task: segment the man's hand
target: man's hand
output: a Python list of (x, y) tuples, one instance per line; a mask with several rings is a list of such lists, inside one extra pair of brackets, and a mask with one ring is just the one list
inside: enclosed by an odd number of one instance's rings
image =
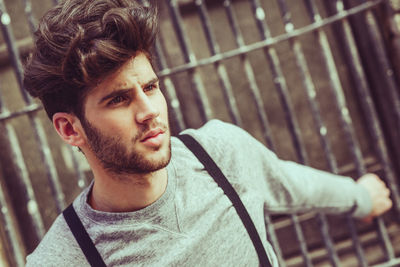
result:
[(372, 222), (373, 218), (378, 216), (384, 213), (389, 210), (392, 206), (392, 202), (390, 198), (389, 199), (390, 192), (383, 181), (376, 175), (371, 173), (369, 173), (364, 175), (357, 180), (357, 183), (364, 187), (369, 193), (371, 198), (372, 204), (372, 209), (370, 214), (362, 220), (366, 222)]

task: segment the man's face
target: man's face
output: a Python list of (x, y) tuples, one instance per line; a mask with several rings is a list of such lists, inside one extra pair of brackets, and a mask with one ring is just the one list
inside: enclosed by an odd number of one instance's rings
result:
[(169, 127), (166, 101), (159, 87), (158, 79), (148, 59), (144, 53), (140, 53), (126, 63), (115, 73), (105, 79), (89, 92), (85, 102), (85, 117), (82, 121), (82, 125), (85, 131), (89, 148), (105, 169), (118, 174), (148, 173), (161, 169), (167, 165), (171, 156)]

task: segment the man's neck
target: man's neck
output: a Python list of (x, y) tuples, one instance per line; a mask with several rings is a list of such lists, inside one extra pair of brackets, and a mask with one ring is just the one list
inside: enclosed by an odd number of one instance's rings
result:
[(136, 175), (128, 175), (120, 176), (103, 173), (95, 173), (95, 181), (91, 192), (88, 199), (89, 203), (93, 209), (108, 212), (126, 212), (138, 210), (148, 206), (160, 198), (165, 191), (167, 184), (168, 177), (166, 168), (152, 173)]

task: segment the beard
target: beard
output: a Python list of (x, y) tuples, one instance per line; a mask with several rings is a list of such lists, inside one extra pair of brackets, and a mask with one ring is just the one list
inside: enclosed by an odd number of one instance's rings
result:
[[(154, 172), (167, 166), (171, 158), (171, 144), (168, 124), (154, 121), (139, 129), (139, 131), (131, 140), (132, 147), (131, 151), (128, 150), (128, 146), (123, 144), (121, 138), (117, 136), (108, 136), (102, 133), (101, 130), (92, 125), (86, 120), (86, 119), (82, 120), (82, 125), (86, 133), (89, 145), (91, 150), (101, 163), (104, 169), (116, 174), (142, 174)], [(154, 128), (161, 128), (168, 136), (168, 144), (166, 149), (162, 145), (158, 148), (153, 148), (151, 152), (158, 153), (161, 155), (156, 160), (147, 158), (145, 153), (142, 153), (135, 149), (134, 144), (140, 141), (149, 130)]]

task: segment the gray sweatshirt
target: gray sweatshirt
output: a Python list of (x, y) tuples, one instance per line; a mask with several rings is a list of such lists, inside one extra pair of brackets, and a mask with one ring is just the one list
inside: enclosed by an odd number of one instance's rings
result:
[[(77, 213), (99, 252), (108, 266), (259, 266), (258, 258), (254, 247), (243, 225), (230, 201), (191, 152), (177, 139), (172, 136), (172, 159), (167, 167), (168, 175), (168, 184), (165, 192), (156, 202), (138, 211), (122, 213), (110, 213), (94, 210), (86, 203), (90, 186), (78, 196), (73, 204)], [(188, 130), (184, 131), (197, 139), (217, 163), (237, 192), (248, 211), (258, 231), (273, 266), (279, 266), (273, 250), (266, 237), (265, 215), (302, 212), (310, 210), (332, 213), (338, 213), (354, 210), (353, 216), (360, 217), (367, 215), (371, 209), (371, 201), (367, 191), (349, 178), (334, 175), (291, 162), (279, 160), (273, 153), (243, 130), (232, 125), (213, 120), (198, 130)], [(34, 252), (27, 257), (27, 266), (89, 266), (81, 250), (61, 214), (56, 220)]]

